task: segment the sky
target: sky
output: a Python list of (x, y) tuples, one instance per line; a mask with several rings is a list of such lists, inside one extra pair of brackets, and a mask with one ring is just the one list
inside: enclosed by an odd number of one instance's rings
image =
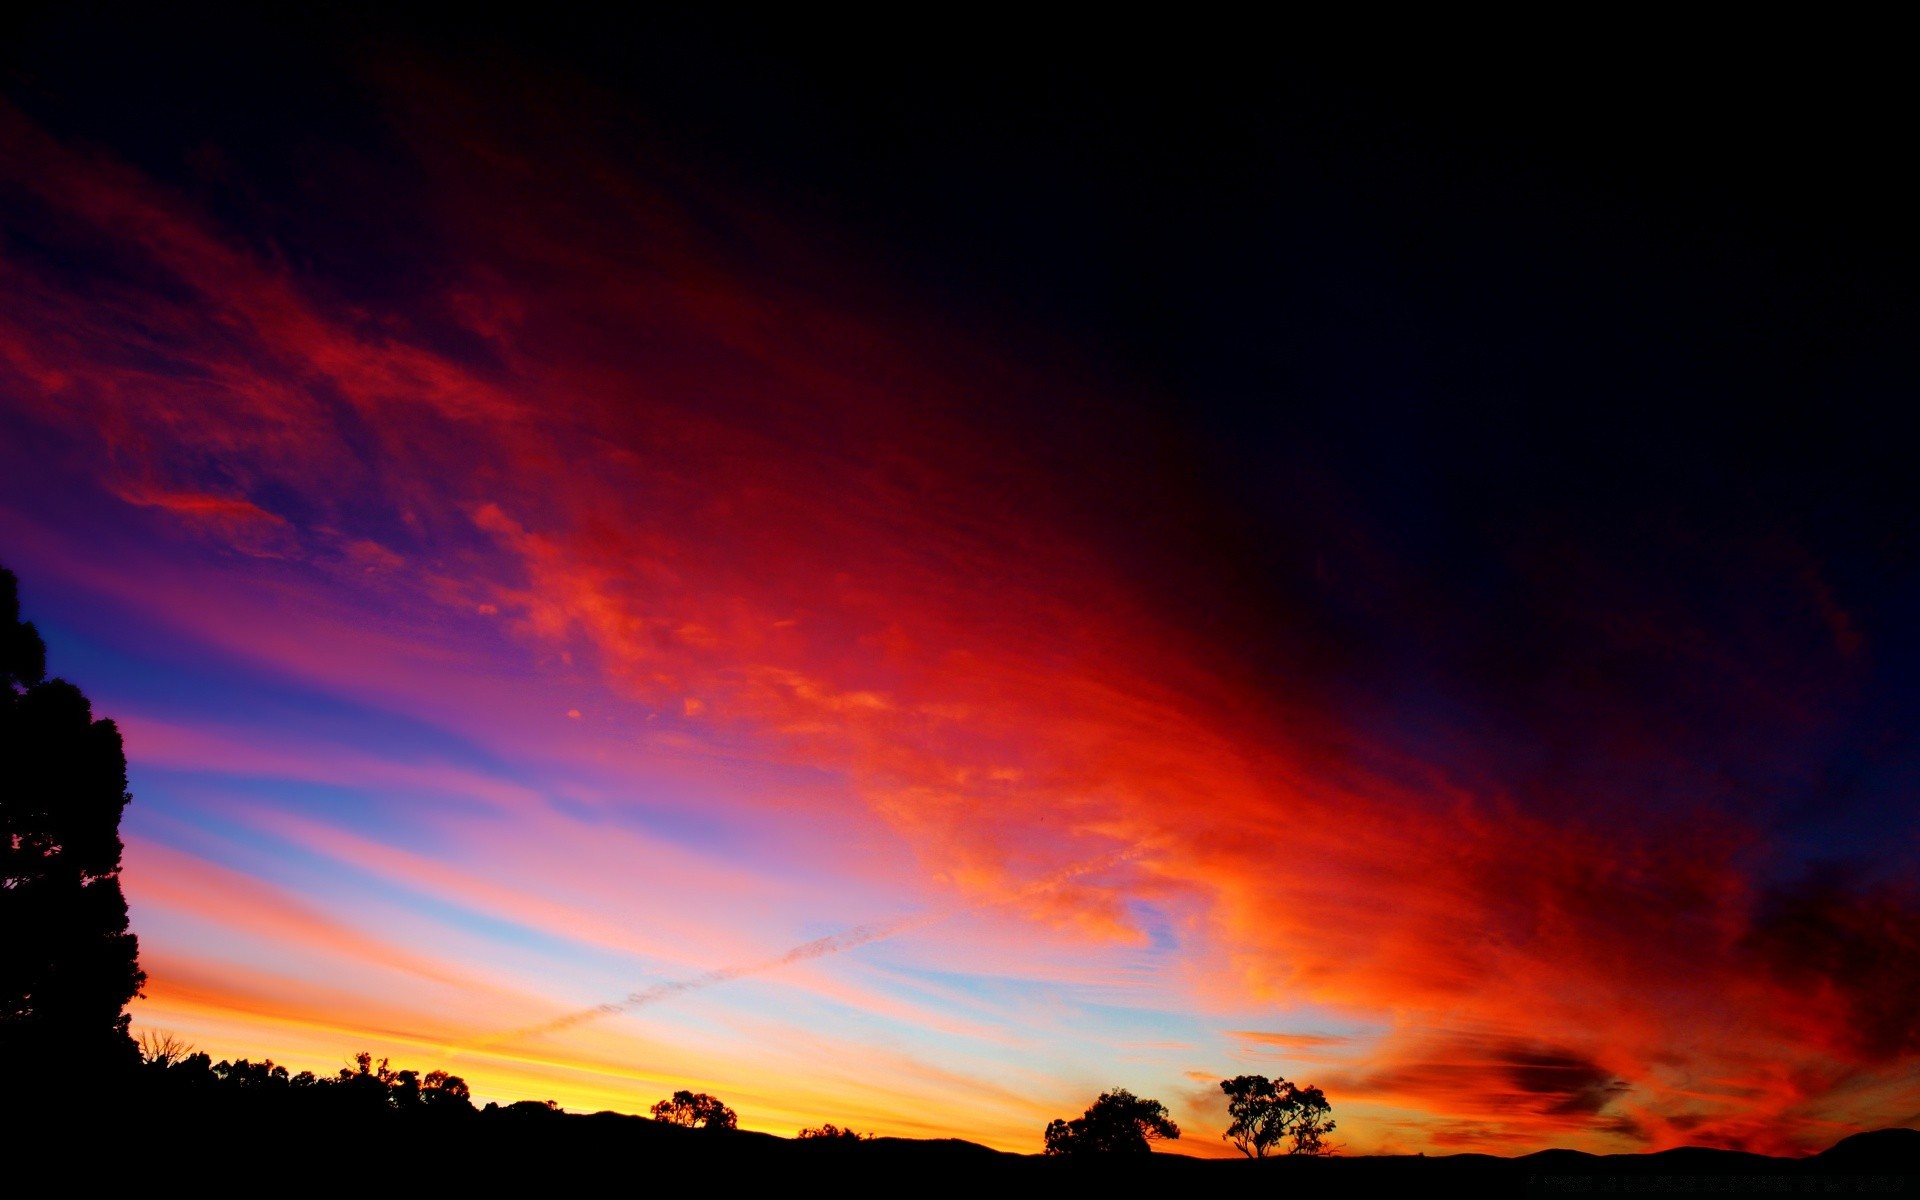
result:
[(209, 1050), (329, 1073), (359, 1049), (467, 1077), (479, 1097), (636, 1112), (681, 1087), (720, 1095), (752, 1130), (820, 1124), (1037, 1151), (1044, 1126), (1116, 1086), (1165, 1101), (1191, 1154), (1230, 1155), (1220, 1079), (1253, 1072), (1323, 1087), (1344, 1153), (1656, 1149), (1689, 1143), (1803, 1154), (1858, 1130), (1919, 1122), (1920, 772), (1920, 493), (1911, 474), (1913, 189), (1885, 150), (1910, 89), (1849, 40), (1601, 42), (1589, 60), (1539, 38), (1534, 57), (1432, 56), (1423, 30), (1382, 41), (1297, 30), (1269, 48), (1220, 29), (843, 29), (671, 19), (450, 28), (344, 8), (299, 23), (69, 7), (13, 17), (0, 58), (0, 550), (50, 658), (123, 731), (131, 769), (124, 880), (148, 981), (133, 1021)]

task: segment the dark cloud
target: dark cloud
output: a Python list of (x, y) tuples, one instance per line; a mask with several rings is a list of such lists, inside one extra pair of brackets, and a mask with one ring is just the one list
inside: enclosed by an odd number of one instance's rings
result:
[(1425, 1045), (1404, 1060), (1342, 1082), (1357, 1092), (1375, 1094), (1410, 1094), (1444, 1099), (1452, 1110), (1496, 1114), (1523, 1111), (1540, 1116), (1576, 1119), (1595, 1117), (1627, 1090), (1628, 1084), (1602, 1065), (1571, 1049), (1496, 1038), (1458, 1036)]
[(1782, 985), (1809, 994), (1829, 1007), (1832, 1026), (1821, 1032), (1867, 1064), (1902, 1059), (1920, 1053), (1920, 1019), (1916, 1019), (1915, 998), (1920, 996), (1920, 895), (1910, 883), (1871, 879), (1858, 867), (1827, 865), (1765, 893), (1744, 945)]
[(1505, 1073), (1515, 1088), (1528, 1094), (1549, 1098), (1551, 1102), (1544, 1111), (1551, 1115), (1595, 1115), (1627, 1088), (1626, 1084), (1592, 1061), (1566, 1053), (1511, 1047), (1503, 1055)]

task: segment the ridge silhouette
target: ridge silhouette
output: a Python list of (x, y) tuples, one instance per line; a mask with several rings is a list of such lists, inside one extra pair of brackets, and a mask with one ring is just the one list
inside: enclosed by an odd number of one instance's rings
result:
[[(457, 1076), (396, 1066), (362, 1052), (331, 1076), (290, 1071), (269, 1061), (221, 1061), (178, 1045), (167, 1063), (148, 1061), (112, 1088), (100, 1088), (68, 1119), (45, 1107), (10, 1122), (9, 1145), (32, 1146), (77, 1122), (96, 1140), (95, 1170), (144, 1172), (156, 1147), (205, 1146), (214, 1135), (221, 1172), (270, 1175), (323, 1154), (361, 1178), (398, 1178), (429, 1163), (436, 1186), (557, 1190), (641, 1170), (655, 1186), (882, 1187), (916, 1186), (1012, 1195), (1053, 1195), (1088, 1188), (1288, 1187), (1313, 1193), (1522, 1195), (1579, 1191), (1886, 1192), (1920, 1184), (1920, 1130), (1888, 1129), (1849, 1136), (1819, 1154), (1791, 1159), (1697, 1146), (1636, 1155), (1595, 1155), (1557, 1148), (1506, 1159), (1485, 1154), (1203, 1159), (1172, 1153), (1042, 1155), (1007, 1153), (962, 1140), (861, 1137), (828, 1125), (787, 1137), (698, 1122), (697, 1111), (731, 1112), (712, 1097), (692, 1095), (663, 1100), (657, 1118), (611, 1112), (574, 1115), (540, 1099), (476, 1106)], [(9, 1182), (53, 1178), (73, 1164), (12, 1155)]]

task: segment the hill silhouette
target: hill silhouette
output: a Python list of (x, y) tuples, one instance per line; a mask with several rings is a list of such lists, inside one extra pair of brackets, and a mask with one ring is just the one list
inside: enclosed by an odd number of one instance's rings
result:
[[(798, 1139), (745, 1130), (708, 1131), (620, 1113), (568, 1114), (536, 1100), (507, 1105), (398, 1108), (352, 1102), (349, 1088), (233, 1086), (194, 1088), (135, 1078), (124, 1087), (102, 1087), (82, 1106), (17, 1110), (8, 1117), (9, 1142), (16, 1147), (72, 1146), (77, 1133), (89, 1140), (87, 1176), (102, 1183), (146, 1181), (157, 1157), (206, 1156), (231, 1178), (265, 1179), (310, 1171), (372, 1179), (430, 1178), (435, 1186), (554, 1191), (592, 1190), (600, 1181), (631, 1180), (635, 1186), (893, 1188), (1020, 1195), (1076, 1194), (1089, 1188), (1284, 1188), (1297, 1194), (1424, 1194), (1436, 1189), (1478, 1195), (1542, 1195), (1601, 1191), (1738, 1194), (1909, 1194), (1920, 1188), (1920, 1130), (1889, 1129), (1849, 1136), (1820, 1154), (1796, 1159), (1693, 1146), (1645, 1154), (1596, 1155), (1558, 1148), (1510, 1158), (1482, 1154), (1202, 1159), (1164, 1152), (1107, 1161), (1014, 1154), (958, 1139)], [(19, 1182), (72, 1178), (69, 1156), (16, 1153), (8, 1167)]]
[(1905, 1128), (1889, 1128), (1848, 1136), (1814, 1157), (1824, 1167), (1836, 1170), (1861, 1170), (1876, 1171), (1888, 1169), (1887, 1164), (1905, 1163), (1908, 1171), (1920, 1170), (1920, 1130)]

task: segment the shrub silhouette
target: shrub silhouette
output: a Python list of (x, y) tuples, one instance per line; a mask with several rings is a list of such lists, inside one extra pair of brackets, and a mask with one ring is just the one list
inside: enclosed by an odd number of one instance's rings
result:
[(429, 1111), (442, 1112), (473, 1111), (470, 1089), (464, 1079), (441, 1070), (428, 1072), (422, 1081), (421, 1102)]
[(332, 1077), (318, 1077), (310, 1071), (293, 1072), (269, 1059), (256, 1062), (245, 1059), (215, 1062), (170, 1035), (150, 1031), (142, 1034), (140, 1076), (151, 1098), (161, 1103), (182, 1096), (244, 1096), (271, 1108), (296, 1095), (306, 1111), (326, 1112), (347, 1119), (393, 1113), (425, 1113), (435, 1117), (475, 1113), (467, 1083), (461, 1078), (439, 1069), (425, 1073), (392, 1069), (388, 1060), (362, 1051)]
[(830, 1123), (824, 1123), (818, 1127), (801, 1129), (798, 1133), (797, 1138), (803, 1140), (833, 1142), (855, 1142), (871, 1139), (871, 1134), (861, 1134), (849, 1128), (838, 1127)]
[(681, 1090), (653, 1105), (649, 1111), (656, 1121), (688, 1127), (718, 1131), (735, 1129), (737, 1124), (736, 1113), (712, 1095)]
[(45, 646), (33, 624), (20, 622), (16, 576), (0, 568), (0, 788), (0, 1007), (0, 1059), (22, 1085), (131, 1073), (139, 1061), (124, 1008), (144, 984), (119, 878), (122, 850), (118, 827), (128, 796), (124, 750), (114, 722), (94, 718), (87, 697), (65, 680), (45, 678)]
[(342, 1095), (370, 1109), (423, 1110), (436, 1112), (473, 1111), (470, 1092), (465, 1080), (441, 1070), (430, 1071), (423, 1076), (415, 1070), (392, 1070), (387, 1057), (375, 1061), (371, 1053), (361, 1052), (330, 1081)]
[(181, 1061), (194, 1052), (194, 1048), (170, 1032), (155, 1030), (143, 1030), (137, 1041), (137, 1051), (142, 1065), (150, 1069), (164, 1070)]
[(1070, 1121), (1057, 1119), (1050, 1123), (1044, 1134), (1046, 1154), (1070, 1156), (1133, 1155), (1150, 1153), (1150, 1140), (1180, 1138), (1179, 1128), (1168, 1117), (1166, 1107), (1158, 1101), (1136, 1097), (1126, 1089), (1117, 1089), (1100, 1095), (1082, 1117)]
[(1324, 1135), (1337, 1127), (1329, 1116), (1331, 1106), (1319, 1088), (1298, 1086), (1282, 1078), (1276, 1081), (1263, 1076), (1247, 1075), (1221, 1081), (1220, 1086), (1229, 1098), (1229, 1112), (1233, 1122), (1223, 1136), (1250, 1157), (1265, 1157), (1271, 1150), (1290, 1140), (1289, 1154), (1325, 1154)]

